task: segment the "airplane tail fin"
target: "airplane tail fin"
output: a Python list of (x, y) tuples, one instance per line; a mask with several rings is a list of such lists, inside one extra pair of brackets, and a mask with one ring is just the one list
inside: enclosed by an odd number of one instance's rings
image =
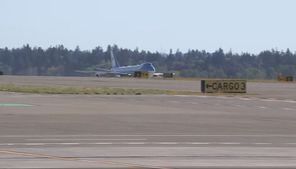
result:
[(118, 63), (117, 59), (116, 58), (113, 53), (112, 49), (111, 48), (110, 55), (111, 53), (111, 58), (112, 68), (115, 68), (120, 66)]

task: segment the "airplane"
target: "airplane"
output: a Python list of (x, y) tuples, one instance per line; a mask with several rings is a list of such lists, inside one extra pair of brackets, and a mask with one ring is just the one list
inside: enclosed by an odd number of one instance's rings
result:
[[(163, 73), (156, 73), (155, 74), (156, 70), (153, 64), (149, 62), (144, 63), (137, 65), (120, 66), (116, 58), (113, 53), (112, 48), (110, 52), (111, 58), (111, 65), (112, 65), (111, 69), (96, 68), (95, 70), (95, 74), (97, 77), (106, 76), (114, 76), (118, 77), (127, 76), (133, 76), (134, 73), (138, 71), (144, 72), (148, 72), (150, 76), (151, 75), (155, 77), (156, 76), (162, 76)], [(88, 73), (91, 71), (87, 71)], [(82, 72), (84, 71), (79, 71)], [(84, 72), (86, 72), (85, 70)]]

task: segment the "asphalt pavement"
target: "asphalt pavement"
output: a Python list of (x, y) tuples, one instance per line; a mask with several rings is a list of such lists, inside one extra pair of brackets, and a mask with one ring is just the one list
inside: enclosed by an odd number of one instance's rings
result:
[[(279, 97), (258, 97), (254, 95), (219, 96), (200, 95), (196, 96), (166, 96), (162, 95), (138, 96), (106, 96), (84, 95), (47, 95), (10, 93), (0, 92), (0, 168), (296, 168), (296, 101), (292, 99)], [(291, 91), (288, 96), (296, 95)]]

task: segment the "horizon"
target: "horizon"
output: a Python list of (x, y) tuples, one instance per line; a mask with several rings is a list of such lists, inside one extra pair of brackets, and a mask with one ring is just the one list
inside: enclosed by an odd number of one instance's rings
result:
[[(37, 46), (33, 46), (29, 44), (23, 44), (25, 45), (23, 45), (19, 47), (11, 47), (13, 48), (7, 47), (1, 47), (0, 45), (0, 49), (4, 49), (7, 48), (8, 50), (19, 49), (26, 47), (28, 45), (32, 49), (37, 48), (41, 48), (42, 50), (46, 50), (50, 48), (56, 48), (60, 46), (63, 46), (65, 49), (74, 51), (78, 47), (80, 51), (86, 51), (90, 52), (94, 49), (98, 47), (102, 48), (104, 52), (108, 50), (108, 46), (115, 47), (113, 46), (117, 46), (119, 50), (120, 49), (125, 49), (133, 51), (138, 50), (140, 53), (141, 51), (155, 53), (166, 54), (166, 55), (170, 53), (170, 51), (166, 52), (154, 51), (147, 50), (138, 48), (138, 47), (131, 49), (133, 48), (127, 48), (119, 46), (116, 44), (110, 44), (105, 47), (98, 45), (90, 49), (81, 49), (79, 45), (78, 45), (74, 48), (68, 48), (61, 44), (55, 45), (51, 45), (47, 47)], [(287, 52), (288, 49), (292, 54), (296, 54), (296, 50), (294, 51), (288, 48), (286, 49), (277, 49), (271, 48), (273, 49), (267, 49), (260, 51), (257, 53), (246, 52), (242, 52), (238, 53), (239, 52), (234, 52), (231, 50), (225, 50), (221, 48), (217, 48), (217, 49), (212, 51), (208, 51), (203, 49), (189, 49), (186, 51), (181, 51), (178, 49), (171, 49), (173, 54), (174, 53), (180, 52), (184, 54), (184, 53), (188, 53), (190, 51), (204, 51), (209, 53), (213, 53), (221, 49), (222, 49), (225, 54), (229, 53), (241, 55), (242, 54), (258, 55), (263, 52), (267, 51), (286, 52)]]

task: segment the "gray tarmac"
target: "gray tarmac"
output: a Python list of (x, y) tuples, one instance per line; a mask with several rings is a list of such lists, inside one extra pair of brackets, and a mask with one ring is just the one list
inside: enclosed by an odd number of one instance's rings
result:
[[(217, 96), (200, 95), (194, 96), (166, 96), (162, 95), (118, 96), (86, 95), (49, 95), (27, 94), (0, 92), (0, 168), (167, 168), (296, 168), (296, 98), (295, 83), (288, 84), (274, 83), (251, 83), (249, 89), (256, 94), (228, 96), (221, 95)], [(172, 89), (176, 87), (180, 90), (186, 89), (191, 91), (196, 82), (189, 81), (157, 80), (137, 80), (133, 79), (131, 84), (147, 88), (154, 88), (159, 82), (159, 88)], [(40, 85), (44, 79), (46, 85), (79, 85), (83, 86), (94, 85), (96, 81), (102, 80), (107, 85), (109, 79), (76, 78), (65, 79), (52, 77), (28, 77), (36, 81), (35, 85)], [(10, 82), (14, 84), (29, 84), (20, 78), (3, 76), (1, 83)], [(110, 79), (110, 86), (127, 87), (128, 79)], [(282, 85), (286, 86), (281, 91), (278, 87)], [(71, 79), (78, 80), (79, 84), (74, 83)], [(273, 91), (269, 95), (267, 91)]]

